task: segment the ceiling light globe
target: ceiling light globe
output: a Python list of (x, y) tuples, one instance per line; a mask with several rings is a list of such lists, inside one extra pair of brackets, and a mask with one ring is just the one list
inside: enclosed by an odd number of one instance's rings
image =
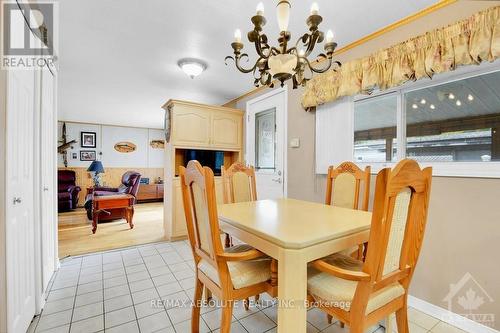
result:
[(448, 96), (449, 99), (452, 100), (455, 98), (454, 94), (452, 93), (451, 92)]
[(435, 105), (434, 104), (430, 104), (430, 109), (434, 110), (435, 109)]
[(468, 98), (469, 101), (473, 101), (474, 100), (474, 96), (471, 94), (469, 94), (467, 98)]
[(201, 74), (207, 67), (207, 65), (203, 62), (199, 60), (195, 59), (183, 59), (178, 62), (179, 67), (181, 68), (184, 73), (193, 79)]
[(426, 103), (426, 100), (425, 99), (421, 99), (420, 103), (423, 105), (427, 104)]
[(456, 103), (457, 106), (461, 106), (462, 104), (463, 103), (459, 100), (457, 100)]
[(418, 105), (414, 103), (413, 105), (412, 103), (412, 108), (415, 109), (419, 108), (418, 107)]

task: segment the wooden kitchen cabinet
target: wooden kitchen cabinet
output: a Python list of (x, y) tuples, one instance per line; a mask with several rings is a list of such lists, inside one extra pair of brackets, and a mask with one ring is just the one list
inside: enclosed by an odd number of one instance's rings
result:
[(242, 139), (242, 129), (243, 125), (242, 120), (242, 115), (237, 113), (225, 111), (220, 111), (212, 114), (211, 125), (211, 143), (213, 147), (222, 148), (232, 148), (241, 147)]
[(164, 105), (164, 109), (169, 113), (167, 128), (169, 128), (170, 142), (177, 147), (208, 149), (242, 150), (243, 118), (244, 112), (241, 110), (223, 107), (206, 105), (182, 101), (171, 100)]

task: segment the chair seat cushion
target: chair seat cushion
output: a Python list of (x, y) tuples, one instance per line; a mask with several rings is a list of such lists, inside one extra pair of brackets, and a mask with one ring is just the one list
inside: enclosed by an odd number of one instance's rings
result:
[[(231, 261), (227, 263), (234, 289), (239, 289), (266, 281), (271, 278), (270, 268), (271, 258), (259, 258), (257, 259), (242, 261)], [(210, 278), (214, 282), (220, 286), (219, 274), (216, 268), (208, 262), (204, 260), (201, 260), (198, 265), (198, 269)], [(253, 249), (250, 245), (237, 245), (225, 249), (225, 252), (235, 253), (247, 251)]]
[[(343, 279), (310, 267), (308, 270), (308, 291), (316, 300), (327, 303), (329, 306), (338, 307), (349, 312), (351, 303), (354, 297), (358, 282)], [(400, 296), (404, 295), (405, 291), (403, 287), (397, 282), (396, 282), (373, 293), (370, 298), (365, 313), (368, 314), (381, 307)], [(334, 266), (345, 269), (355, 271), (361, 271), (363, 262), (357, 260), (342, 254), (338, 253), (322, 259)]]

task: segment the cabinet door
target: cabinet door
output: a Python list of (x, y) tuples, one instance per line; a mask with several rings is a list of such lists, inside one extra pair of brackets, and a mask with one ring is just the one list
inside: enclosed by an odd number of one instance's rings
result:
[(210, 142), (210, 113), (205, 110), (194, 108), (196, 107), (184, 107), (179, 106), (174, 109), (172, 121), (172, 140), (175, 145), (182, 146), (208, 146)]
[(212, 113), (212, 146), (216, 147), (225, 148), (229, 148), (239, 150), (241, 149), (242, 131), (242, 116), (243, 115), (231, 112), (220, 111)]
[(141, 184), (140, 183), (138, 192), (137, 197), (138, 200), (152, 200), (157, 198), (157, 192), (156, 185), (152, 184)]

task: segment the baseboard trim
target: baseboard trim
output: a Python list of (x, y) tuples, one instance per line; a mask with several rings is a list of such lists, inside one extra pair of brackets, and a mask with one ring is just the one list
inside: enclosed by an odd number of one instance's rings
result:
[(459, 315), (448, 310), (435, 305), (418, 298), (410, 295), (408, 298), (408, 305), (424, 313), (456, 327), (470, 333), (500, 333), (500, 332), (494, 329)]

